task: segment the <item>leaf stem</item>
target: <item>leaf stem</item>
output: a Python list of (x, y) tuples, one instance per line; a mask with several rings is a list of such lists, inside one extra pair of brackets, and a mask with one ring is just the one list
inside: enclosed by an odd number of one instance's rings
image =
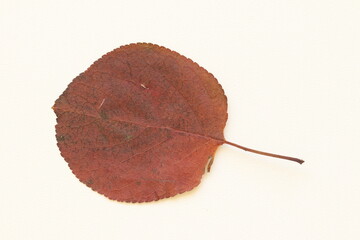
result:
[(280, 155), (256, 150), (239, 145), (231, 142), (229, 142), (225, 140), (224, 143), (241, 149), (247, 151), (254, 153), (271, 157), (283, 159), (293, 161), (298, 163), (301, 164), (305, 161), (302, 160), (297, 158)]

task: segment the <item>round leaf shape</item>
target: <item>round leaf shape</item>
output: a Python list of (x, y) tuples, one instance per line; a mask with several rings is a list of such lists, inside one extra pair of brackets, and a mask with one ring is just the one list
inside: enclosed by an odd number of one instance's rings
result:
[(169, 197), (191, 190), (199, 184), (208, 162), (212, 160), (217, 147), (225, 142), (223, 132), (227, 118), (227, 100), (222, 88), (214, 76), (188, 58), (166, 48), (146, 43), (140, 43), (123, 46), (106, 54), (72, 81), (62, 95), (57, 99), (53, 108), (57, 116), (56, 134), (58, 145), (62, 155), (77, 178), (87, 186), (113, 200), (129, 202), (147, 202)]

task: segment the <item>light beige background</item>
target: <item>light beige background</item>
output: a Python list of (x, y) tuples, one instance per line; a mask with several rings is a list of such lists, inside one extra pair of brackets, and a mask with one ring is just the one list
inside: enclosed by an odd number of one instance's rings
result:
[[(360, 240), (360, 127), (360, 2), (356, 0), (283, 0), (173, 1), (169, 0), (133, 1), (40, 1), (0, 0), (0, 188), (0, 239), (174, 239), (319, 240)], [(228, 96), (229, 118), (225, 133), (228, 140), (257, 149), (300, 157), (307, 161), (304, 165), (253, 155), (229, 146), (223, 146), (218, 150), (211, 173), (204, 176), (202, 183), (196, 190), (178, 197), (149, 204), (127, 204), (111, 201), (89, 189), (75, 178), (60, 155), (54, 137), (55, 116), (50, 107), (70, 81), (106, 52), (125, 44), (139, 41), (156, 43), (175, 50), (199, 63), (218, 78)]]

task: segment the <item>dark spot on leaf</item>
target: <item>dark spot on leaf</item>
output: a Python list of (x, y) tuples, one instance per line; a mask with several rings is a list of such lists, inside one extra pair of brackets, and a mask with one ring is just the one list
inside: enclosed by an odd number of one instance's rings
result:
[(103, 120), (107, 120), (108, 118), (108, 117), (105, 111), (103, 110), (101, 110), (99, 114), (100, 114), (100, 116)]
[(89, 179), (84, 183), (88, 186), (91, 186), (93, 183), (93, 179)]
[(58, 142), (65, 141), (65, 136), (61, 135), (56, 135), (56, 138)]

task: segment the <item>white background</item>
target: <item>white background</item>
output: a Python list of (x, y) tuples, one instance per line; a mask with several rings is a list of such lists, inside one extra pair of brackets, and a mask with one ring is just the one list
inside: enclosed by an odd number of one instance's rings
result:
[[(173, 1), (169, 0), (133, 1), (39, 1), (0, 0), (0, 188), (0, 239), (178, 239), (315, 240), (360, 239), (360, 46), (360, 2), (356, 0), (293, 0)], [(211, 173), (204, 176), (201, 185), (193, 191), (176, 197), (147, 204), (128, 204), (111, 201), (87, 188), (76, 179), (59, 153), (54, 136), (55, 115), (51, 108), (56, 98), (63, 92), (70, 81), (106, 52), (125, 44), (142, 41), (160, 44), (191, 58), (216, 76), (227, 94), (229, 107), (229, 118), (225, 133), (228, 140), (253, 148), (302, 158), (307, 161), (303, 165), (254, 155), (226, 145), (219, 147)]]

